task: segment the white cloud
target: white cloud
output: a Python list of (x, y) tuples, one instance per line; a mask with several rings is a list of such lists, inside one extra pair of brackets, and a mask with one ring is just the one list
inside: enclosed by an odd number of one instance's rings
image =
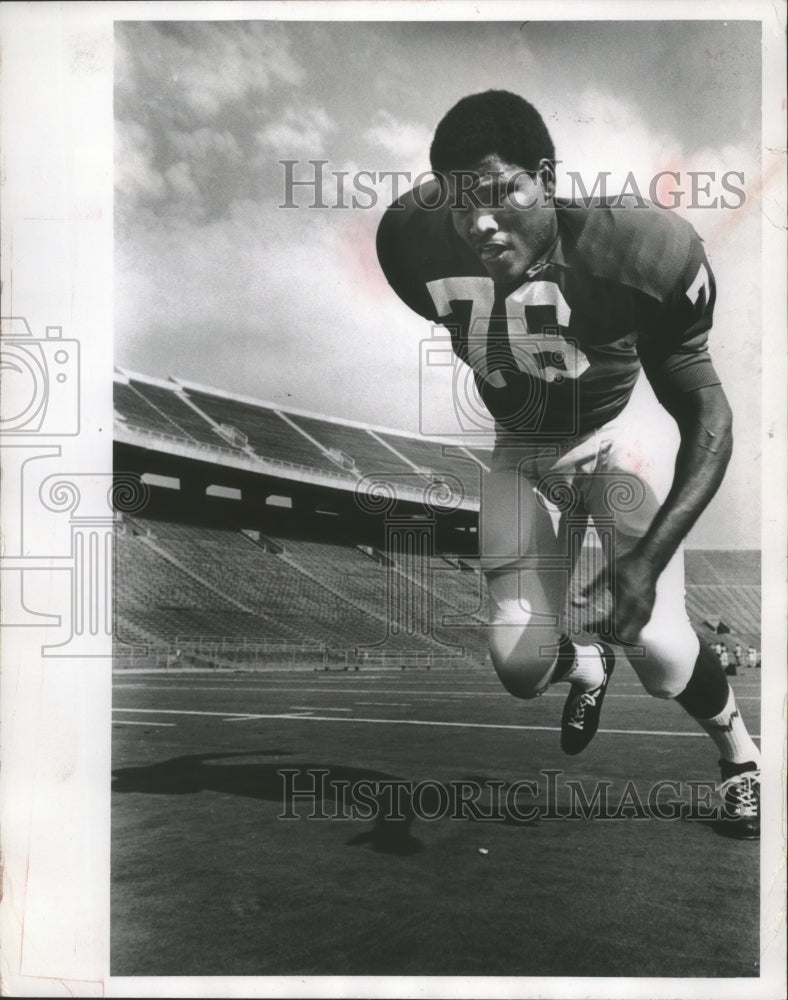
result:
[(242, 158), (242, 153), (236, 137), (230, 132), (207, 127), (203, 127), (190, 132), (180, 131), (175, 131), (169, 135), (169, 144), (174, 153), (182, 158), (193, 162), (198, 161), (212, 161), (218, 158), (235, 162), (240, 162)]
[(179, 82), (185, 102), (200, 114), (215, 115), (228, 101), (240, 99), (253, 90), (268, 90), (273, 81), (280, 81), (292, 86), (300, 84), (305, 76), (303, 70), (290, 53), (286, 38), (276, 22), (226, 22), (218, 30), (215, 24), (189, 24), (182, 43), (174, 51), (173, 78)]
[(256, 91), (267, 91), (275, 81), (294, 88), (304, 80), (304, 70), (290, 52), (287, 37), (281, 25), (271, 21), (221, 22), (194, 22), (163, 25), (153, 23), (126, 25), (119, 31), (118, 91), (123, 96), (130, 94), (156, 108), (159, 113), (177, 118), (191, 114), (201, 120), (213, 119), (229, 102), (240, 100)]
[(311, 107), (290, 105), (278, 117), (255, 135), (256, 142), (263, 149), (272, 149), (282, 158), (289, 158), (295, 155), (319, 159), (325, 147), (326, 136), (334, 127), (334, 122), (324, 109), (319, 106)]
[[(231, 22), (129, 23), (118, 25), (115, 100), (117, 120), (116, 173), (118, 200), (115, 214), (121, 225), (154, 202), (159, 211), (173, 217), (203, 217), (223, 209), (241, 178), (250, 176), (243, 168), (251, 121), (257, 126), (282, 97), (273, 98), (258, 112), (262, 94), (286, 85), (289, 92), (304, 80), (304, 71), (292, 54), (283, 24), (265, 21)], [(325, 125), (325, 119), (316, 115), (316, 125)]]
[(200, 197), (200, 192), (192, 176), (191, 168), (188, 163), (181, 161), (170, 166), (165, 172), (165, 176), (172, 192), (176, 198), (183, 200), (198, 201)]
[(159, 374), (169, 373), (273, 400), (288, 391), (292, 405), (395, 426), (418, 429), (419, 341), (429, 325), (411, 316), (390, 291), (376, 263), (374, 244), (377, 215), (371, 212), (283, 211), (250, 202), (237, 202), (226, 219), (200, 224), (183, 219), (177, 228), (148, 219), (119, 248), (116, 293), (117, 364)]
[(116, 123), (115, 138), (115, 189), (130, 200), (144, 199), (161, 200), (167, 193), (166, 183), (160, 172), (155, 169), (151, 162), (153, 151), (151, 138), (148, 132), (136, 122), (119, 119)]
[(373, 145), (396, 157), (401, 161), (409, 163), (413, 161), (424, 164), (428, 159), (428, 153), (433, 134), (422, 124), (398, 120), (386, 110), (381, 109), (377, 112), (376, 121), (365, 133), (366, 140)]

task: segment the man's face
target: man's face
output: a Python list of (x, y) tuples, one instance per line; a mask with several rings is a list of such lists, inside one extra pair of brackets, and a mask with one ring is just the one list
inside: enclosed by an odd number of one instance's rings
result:
[(537, 258), (549, 248), (556, 236), (557, 224), (553, 202), (554, 184), (552, 170), (549, 165), (536, 172), (502, 161), (497, 155), (491, 154), (469, 169), (452, 175), (451, 194), (452, 221), (458, 236), (476, 252), (494, 282), (505, 284), (520, 280)]

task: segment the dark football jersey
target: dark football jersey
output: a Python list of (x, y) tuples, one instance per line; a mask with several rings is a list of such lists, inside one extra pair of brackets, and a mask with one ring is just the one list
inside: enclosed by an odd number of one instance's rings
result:
[(555, 200), (559, 234), (553, 246), (531, 266), (517, 287), (495, 285), (478, 256), (455, 233), (448, 204), (433, 209), (438, 189), (433, 182), (421, 188), (416, 199), (411, 191), (388, 208), (377, 233), (378, 258), (388, 281), (403, 301), (420, 315), (447, 328), (455, 354), (472, 369), (477, 391), (500, 428), (523, 433), (530, 439), (560, 439), (587, 432), (613, 419), (628, 401), (642, 365), (658, 397), (666, 401), (672, 395), (719, 382), (707, 352), (707, 332), (711, 327), (715, 293), (714, 279), (700, 239), (691, 226), (675, 214), (641, 202), (641, 208), (611, 199), (580, 204)]

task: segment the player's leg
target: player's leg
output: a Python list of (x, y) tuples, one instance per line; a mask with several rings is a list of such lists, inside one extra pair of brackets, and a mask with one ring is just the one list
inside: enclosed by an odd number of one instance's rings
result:
[[(729, 830), (739, 836), (758, 836), (757, 792), (759, 751), (749, 735), (736, 705), (734, 694), (720, 662), (711, 649), (700, 642), (689, 621), (685, 604), (683, 549), (680, 548), (661, 575), (657, 585), (656, 601), (651, 618), (637, 639), (643, 655), (627, 655), (647, 691), (656, 697), (676, 700), (710, 736), (718, 749), (727, 805), (731, 814)], [(610, 518), (610, 491), (599, 488), (619, 473), (643, 488), (637, 502), (615, 512), (615, 552), (620, 555), (629, 550), (646, 531), (669, 488), (674, 458), (672, 450), (652, 452), (651, 463), (633, 462), (631, 458), (644, 455), (643, 441), (654, 435), (638, 435), (636, 422), (606, 439), (604, 475), (595, 480), (586, 502), (593, 515)]]
[(699, 640), (688, 620), (684, 604), (684, 577), (683, 554), (680, 550), (660, 578), (654, 613), (638, 639), (644, 645), (645, 655), (642, 659), (632, 657), (631, 662), (646, 689), (656, 697), (674, 699), (709, 735), (717, 748), (723, 782), (722, 791), (726, 809), (725, 826), (728, 832), (741, 837), (756, 837), (759, 831), (759, 750), (749, 734), (737, 706), (734, 694), (722, 665), (711, 649)]
[(689, 680), (675, 699), (710, 736), (719, 752), (722, 781), (721, 790), (725, 806), (724, 827), (733, 835), (744, 838), (753, 838), (759, 836), (760, 751), (748, 732), (736, 703), (735, 696), (722, 666), (709, 648), (700, 642), (699, 648)]
[(561, 623), (571, 571), (566, 544), (557, 531), (557, 521), (537, 497), (532, 479), (505, 457), (483, 481), (480, 533), (482, 565), (486, 576), (490, 602), (489, 643), (493, 664), (506, 689), (519, 698), (532, 698), (544, 692), (548, 686), (561, 680), (571, 683), (578, 695), (587, 695), (586, 702), (590, 701), (584, 723), (574, 729), (571, 753), (579, 752), (594, 734), (612, 663), (612, 655), (608, 666), (602, 654), (609, 652), (598, 645), (578, 646), (562, 634)]
[(510, 468), (499, 461), (498, 466), (483, 478), (480, 523), (480, 555), (489, 593), (490, 611), (488, 637), (492, 662), (503, 684), (509, 692), (520, 698), (532, 698), (541, 693), (561, 671), (562, 661), (570, 652), (568, 648), (560, 649), (560, 614), (567, 587), (566, 573), (560, 567), (542, 568), (561, 555), (549, 512), (537, 501), (532, 482), (520, 474), (515, 461)]

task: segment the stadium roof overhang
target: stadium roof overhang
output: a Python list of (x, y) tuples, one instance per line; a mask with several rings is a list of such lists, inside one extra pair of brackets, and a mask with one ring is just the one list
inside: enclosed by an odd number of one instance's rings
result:
[(427, 507), (437, 512), (456, 512), (475, 517), (479, 509), (479, 497), (467, 496), (456, 478), (437, 474), (432, 477), (425, 474), (418, 484), (404, 483), (395, 476), (387, 477), (384, 472), (373, 476), (338, 469), (334, 471), (314, 469), (294, 463), (248, 454), (237, 450), (154, 432), (116, 420), (114, 430), (116, 453), (133, 466), (130, 470), (139, 473), (161, 471), (165, 466), (173, 476), (178, 476), (178, 470), (213, 469), (218, 473), (229, 473), (233, 479), (286, 484), (293, 488), (344, 494), (357, 500), (361, 508), (371, 513), (386, 504)]

